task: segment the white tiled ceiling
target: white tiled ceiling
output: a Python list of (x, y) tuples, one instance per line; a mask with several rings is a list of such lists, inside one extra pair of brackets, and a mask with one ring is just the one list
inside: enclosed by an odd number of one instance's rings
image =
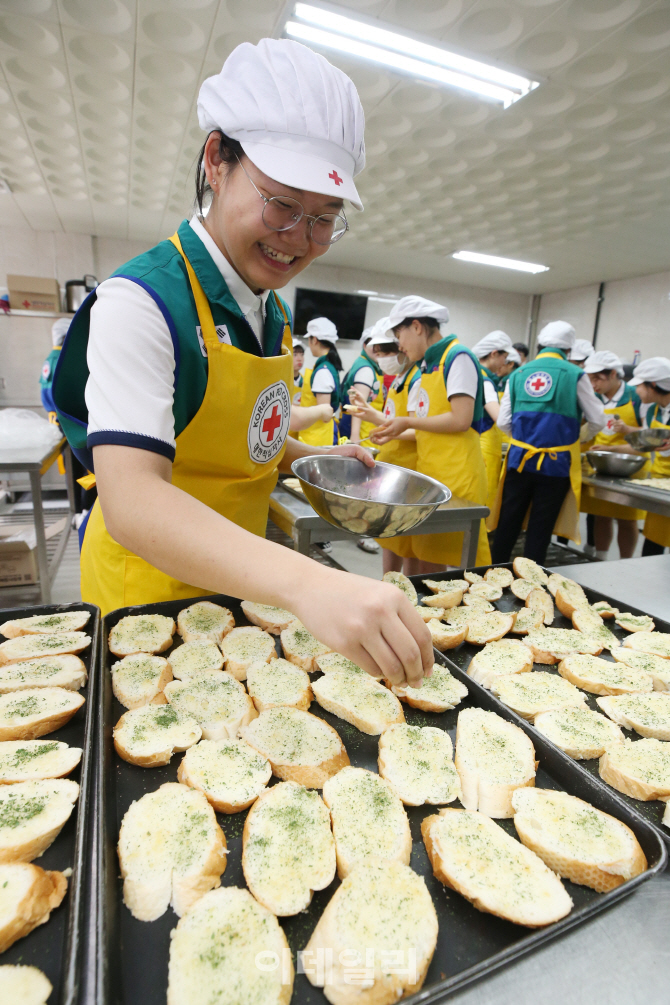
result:
[[(323, 51), (354, 78), (366, 110), (368, 166), (359, 180), (366, 213), (350, 213), (353, 231), (328, 254), (330, 262), (393, 273), (451, 279), (518, 290), (539, 291), (670, 269), (670, 2), (660, 0), (343, 0), (343, 7), (473, 55), (522, 70), (542, 80), (541, 86), (507, 110), (454, 90), (443, 89)], [(152, 241), (168, 235), (191, 207), (194, 161), (203, 138), (195, 117), (195, 100), (201, 79), (217, 71), (234, 45), (280, 31), (287, 7), (283, 0), (0, 0), (0, 173), (12, 186), (12, 196), (0, 196), (1, 223)], [(449, 254), (461, 248), (543, 262), (551, 271), (534, 277), (452, 261)]]

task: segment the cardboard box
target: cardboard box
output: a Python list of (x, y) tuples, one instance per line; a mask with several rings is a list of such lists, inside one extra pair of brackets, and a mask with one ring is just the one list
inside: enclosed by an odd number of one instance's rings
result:
[[(34, 525), (0, 525), (0, 586), (16, 586), (33, 584), (39, 582), (35, 532)], [(68, 517), (64, 518), (45, 528), (45, 535), (47, 540), (66, 529)]]
[(11, 275), (7, 275), (7, 284), (9, 292), (10, 309), (18, 310), (60, 312), (60, 289), (57, 280), (53, 278)]

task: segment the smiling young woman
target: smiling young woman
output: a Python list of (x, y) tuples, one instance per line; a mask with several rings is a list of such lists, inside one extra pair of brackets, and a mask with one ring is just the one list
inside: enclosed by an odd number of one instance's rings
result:
[[(56, 376), (54, 395), (61, 422), (75, 451), (96, 474), (99, 496), (84, 531), (82, 549), (82, 597), (103, 610), (218, 592), (290, 609), (323, 642), (370, 671), (398, 682), (419, 683), (433, 662), (429, 632), (396, 587), (324, 567), (264, 538), (270, 497), (279, 470), (288, 471), (294, 458), (324, 450), (288, 438), (292, 381), (290, 310), (276, 292), (347, 232), (343, 201), (362, 209), (353, 178), (364, 167), (363, 112), (353, 82), (321, 56), (293, 41), (264, 39), (256, 46), (245, 42), (230, 55), (221, 72), (203, 83), (198, 100), (199, 123), (207, 135), (198, 165), (196, 189), (197, 214), (170, 238), (124, 265), (89, 297), (73, 321)], [(334, 450), (372, 463), (362, 449), (350, 445)]]

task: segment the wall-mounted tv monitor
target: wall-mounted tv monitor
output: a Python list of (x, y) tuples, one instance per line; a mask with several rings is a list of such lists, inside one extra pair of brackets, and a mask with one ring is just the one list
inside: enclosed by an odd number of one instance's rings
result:
[(317, 317), (326, 317), (337, 326), (339, 338), (359, 340), (363, 331), (367, 304), (366, 296), (299, 288), (296, 289), (294, 319), (294, 334), (298, 336), (306, 334), (306, 326), (309, 321)]

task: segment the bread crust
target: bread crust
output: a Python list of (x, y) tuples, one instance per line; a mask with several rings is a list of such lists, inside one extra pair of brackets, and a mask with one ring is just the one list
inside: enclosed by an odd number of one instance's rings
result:
[[(85, 703), (85, 698), (76, 692), (60, 688), (35, 688), (9, 693), (0, 697), (0, 741), (11, 740), (22, 740), (35, 739), (48, 734), (64, 726)], [(54, 697), (68, 696), (69, 701), (66, 707), (60, 707), (51, 712), (47, 710), (37, 717), (28, 715), (22, 716), (23, 722), (17, 720), (13, 717), (9, 720), (3, 717), (2, 709), (5, 704), (1, 698), (11, 700), (15, 695), (18, 700), (29, 701), (31, 697), (43, 695), (49, 698), (51, 692), (55, 692)]]
[(549, 581), (549, 577), (538, 564), (531, 559), (519, 556), (513, 560), (513, 570), (516, 577), (526, 579), (533, 582), (537, 585), (546, 586)]
[(527, 595), (533, 590), (542, 588), (527, 580), (521, 578), (515, 580), (510, 586), (510, 591), (519, 599), (525, 602)]
[[(368, 682), (362, 677), (336, 671), (324, 675), (313, 683), (312, 688), (315, 699), (322, 708), (353, 725), (362, 732), (369, 735), (378, 735), (391, 725), (405, 721), (403, 709), (397, 697), (381, 684), (370, 678)], [(356, 692), (382, 695), (385, 708), (366, 713), (357, 708), (356, 693), (340, 693), (340, 700), (335, 696), (341, 684)]]
[(525, 608), (538, 609), (542, 612), (545, 626), (549, 626), (553, 623), (555, 615), (553, 602), (550, 595), (544, 590), (540, 588), (535, 588), (527, 596), (525, 602)]
[(11, 882), (11, 878), (22, 876), (29, 884), (21, 897), (14, 905), (14, 914), (10, 917), (6, 917), (0, 929), (0, 953), (4, 952), (19, 939), (26, 936), (35, 928), (49, 920), (51, 911), (58, 907), (64, 898), (67, 888), (67, 879), (62, 872), (45, 870), (35, 865), (24, 862), (13, 862), (0, 866), (0, 883)]
[(509, 569), (494, 567), (490, 567), (484, 574), (484, 580), (492, 583), (503, 588), (509, 588), (515, 579), (513, 572)]
[[(111, 629), (108, 639), (108, 647), (111, 653), (117, 656), (122, 657), (144, 652), (155, 655), (167, 650), (172, 644), (173, 638), (176, 628), (174, 620), (158, 615), (140, 615), (134, 616), (130, 615), (123, 618)], [(161, 627), (162, 635), (153, 643), (139, 643), (132, 640), (124, 643), (122, 639), (122, 633), (127, 628), (134, 627), (134, 623), (150, 617), (162, 618), (157, 624)], [(143, 644), (146, 648), (139, 648), (139, 644)], [(142, 627), (138, 625), (138, 633)]]
[[(439, 713), (455, 708), (468, 694), (468, 690), (465, 684), (453, 677), (447, 669), (438, 664), (434, 664), (432, 676), (424, 681), (421, 690), (407, 686), (401, 687), (394, 686), (390, 681), (386, 681), (387, 685), (400, 700), (411, 707), (430, 712)], [(431, 693), (430, 682), (435, 677), (448, 679), (450, 686), (453, 682), (452, 695), (449, 699), (440, 700), (438, 694)]]
[[(532, 742), (520, 728), (506, 721), (496, 714), (478, 709), (464, 709), (458, 716), (456, 739), (456, 750), (454, 762), (461, 781), (462, 793), (461, 801), (466, 810), (477, 811), (492, 818), (503, 819), (513, 816), (511, 797), (516, 788), (527, 786), (534, 786), (537, 764)], [(487, 734), (496, 731), (518, 745), (519, 757), (524, 763), (521, 769), (510, 770), (507, 778), (492, 777), (487, 763), (478, 763), (479, 735), (482, 731), (482, 745), (486, 742)], [(489, 754), (481, 760), (492, 760)]]
[(588, 607), (588, 600), (582, 588), (579, 584), (559, 586), (556, 591), (555, 598), (556, 605), (561, 613), (566, 617), (571, 619), (575, 611), (581, 607)]
[[(472, 644), (479, 645), (484, 645), (490, 642), (499, 640), (511, 630), (516, 620), (517, 612), (498, 612), (494, 614), (486, 614), (468, 621), (466, 628), (466, 640)], [(490, 623), (483, 619), (491, 619)]]
[[(218, 645), (223, 639), (235, 626), (234, 617), (229, 609), (206, 600), (201, 600), (179, 612), (177, 623), (177, 630), (184, 642), (193, 641), (203, 639), (208, 639)], [(189, 616), (194, 609), (203, 609), (211, 611), (217, 617), (219, 622), (215, 627), (208, 630), (195, 628), (189, 625)]]
[[(196, 774), (190, 770), (190, 760), (187, 752), (185, 757), (180, 762), (178, 770), (178, 781), (183, 784), (202, 792), (216, 811), (231, 814), (241, 812), (251, 806), (259, 796), (260, 791), (252, 793), (248, 799), (233, 801), (216, 797), (211, 789), (202, 784)], [(203, 741), (207, 743), (226, 743), (233, 742), (246, 745), (255, 754), (260, 756), (254, 748), (250, 748), (246, 741), (239, 740), (237, 741)], [(267, 761), (267, 772), (264, 783), (260, 790), (269, 782), (273, 771)]]
[[(84, 610), (78, 611), (56, 613), (52, 615), (40, 615), (8, 621), (0, 625), (0, 633), (8, 639), (33, 634), (52, 634), (64, 631), (81, 631), (90, 619), (90, 612)], [(66, 626), (54, 628), (44, 623), (54, 617), (61, 617), (66, 619)]]
[(242, 601), (241, 606), (243, 613), (249, 622), (274, 635), (280, 635), (281, 631), (287, 628), (293, 623), (299, 619), (289, 611), (249, 601)]
[(29, 826), (25, 828), (23, 833), (12, 834), (13, 841), (11, 845), (5, 840), (0, 848), (0, 863), (15, 862), (30, 862), (44, 853), (54, 841), (71, 815), (79, 793), (79, 785), (70, 779), (55, 779), (53, 780), (32, 780), (8, 786), (3, 786), (0, 790), (0, 797), (7, 799), (20, 794), (27, 797), (38, 796), (43, 792), (47, 797), (47, 807), (49, 793), (53, 793), (56, 797), (63, 796), (57, 813), (49, 813), (49, 818), (41, 822), (41, 830), (36, 831), (31, 835)]
[[(58, 655), (77, 654), (90, 646), (92, 638), (81, 632), (69, 632), (50, 635), (39, 634), (35, 635), (21, 635), (0, 644), (0, 665), (19, 663), (49, 655)], [(44, 650), (47, 643), (43, 640), (48, 640), (49, 650)]]
[[(337, 739), (338, 749), (329, 757), (316, 764), (299, 764), (287, 761), (254, 736), (253, 725), (240, 728), (240, 735), (251, 746), (269, 760), (274, 775), (284, 781), (293, 781), (308, 788), (321, 789), (328, 779), (350, 764), (347, 752), (337, 731), (329, 724), (308, 712), (302, 712), (298, 710), (288, 710), (301, 716), (306, 715), (318, 720), (320, 727), (333, 734)], [(260, 717), (270, 713), (262, 713)]]
[[(601, 778), (618, 791), (642, 801), (648, 801), (656, 799), (670, 800), (670, 768), (669, 768), (667, 785), (659, 783), (655, 784), (646, 781), (634, 772), (634, 768), (623, 763), (616, 764), (616, 753), (622, 749), (618, 747), (605, 751), (599, 761), (599, 773)], [(634, 741), (635, 746), (641, 743), (646, 744), (653, 744), (663, 742), (650, 739)], [(624, 750), (634, 742), (626, 739), (623, 745)]]
[(439, 622), (439, 620), (431, 620), (427, 622), (431, 635), (432, 643), (435, 648), (442, 652), (450, 650), (455, 648), (463, 642), (466, 636), (467, 626), (453, 628)]
[[(134, 709), (123, 714), (116, 724), (113, 731), (113, 740), (115, 749), (119, 756), (128, 763), (147, 768), (160, 767), (169, 763), (174, 753), (184, 751), (199, 741), (202, 734), (201, 728), (197, 721), (186, 716), (179, 716), (180, 724), (185, 731), (191, 730), (191, 737), (189, 742), (184, 745), (169, 741), (169, 737), (161, 737), (156, 731), (156, 745), (153, 752), (143, 754), (133, 750), (131, 746), (123, 742), (122, 730), (135, 718), (131, 713), (138, 710)], [(158, 741), (163, 740), (162, 746)]]
[[(589, 676), (579, 667), (579, 656), (583, 658), (584, 654), (573, 654), (562, 659), (558, 666), (558, 672), (562, 677), (583, 690), (593, 694), (602, 695), (613, 695), (643, 692), (651, 692), (653, 688), (653, 679), (651, 675), (629, 668), (631, 678), (637, 674), (639, 678), (637, 687), (632, 681), (628, 684), (617, 684), (596, 679), (594, 675)], [(605, 660), (601, 660), (605, 673), (608, 668), (620, 666), (626, 664), (611, 663)]]

